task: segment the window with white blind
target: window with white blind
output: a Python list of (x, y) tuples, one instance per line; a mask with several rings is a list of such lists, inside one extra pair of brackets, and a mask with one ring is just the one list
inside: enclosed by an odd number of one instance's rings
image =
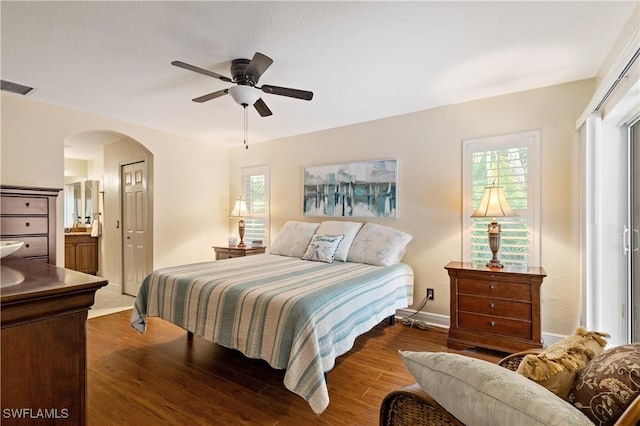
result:
[(478, 205), (485, 187), (493, 185), (503, 186), (508, 203), (519, 216), (495, 218), (501, 225), (501, 242), (498, 256), (502, 264), (516, 266), (536, 266), (540, 265), (539, 240), (540, 193), (539, 188), (540, 165), (540, 131), (522, 133), (466, 140), (463, 141), (463, 221), (464, 227), (463, 250), (463, 260), (483, 266), (492, 256), (489, 246), (487, 228), (492, 218), (470, 218)]
[(262, 240), (264, 245), (268, 245), (269, 233), (269, 166), (258, 166), (254, 167), (241, 168), (241, 179), (242, 195), (246, 202), (250, 217), (245, 218), (246, 225), (245, 230), (245, 241)]

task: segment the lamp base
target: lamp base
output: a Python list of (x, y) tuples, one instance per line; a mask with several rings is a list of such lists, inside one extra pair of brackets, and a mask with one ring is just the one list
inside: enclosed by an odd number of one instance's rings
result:
[(492, 259), (487, 263), (486, 264), (487, 267), (492, 268), (504, 268), (504, 266), (500, 261), (496, 259)]
[(237, 246), (239, 248), (244, 248), (247, 246), (246, 245), (243, 240), (245, 233), (245, 221), (244, 219), (240, 219), (238, 223), (238, 228), (240, 239), (240, 241)]
[(494, 268), (503, 268), (504, 266), (498, 259), (498, 254), (500, 246), (501, 230), (501, 226), (494, 218), (488, 226), (488, 234), (489, 244), (492, 254), (492, 258), (486, 265), (487, 267)]

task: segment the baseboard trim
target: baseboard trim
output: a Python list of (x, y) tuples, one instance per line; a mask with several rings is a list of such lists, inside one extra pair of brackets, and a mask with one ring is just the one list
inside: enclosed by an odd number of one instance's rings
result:
[(448, 329), (450, 325), (450, 317), (448, 316), (419, 311), (419, 312), (409, 309), (400, 309), (396, 311), (396, 317), (402, 319), (402, 318), (411, 316), (411, 319), (414, 319), (418, 321), (423, 321), (430, 325), (447, 328)]
[[(450, 317), (446, 315), (435, 314), (421, 311), (417, 312), (415, 310), (407, 309), (400, 309), (396, 311), (396, 317), (400, 319), (411, 316), (411, 319), (418, 321), (423, 321), (432, 326), (441, 327), (448, 329), (450, 326)], [(546, 347), (558, 342), (568, 336), (554, 333), (547, 333), (543, 331), (542, 334), (543, 346)]]

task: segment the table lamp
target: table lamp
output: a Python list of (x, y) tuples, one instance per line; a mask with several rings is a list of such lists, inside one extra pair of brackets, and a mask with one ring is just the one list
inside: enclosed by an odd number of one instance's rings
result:
[(497, 255), (500, 247), (501, 229), (501, 225), (497, 222), (496, 217), (515, 217), (517, 215), (511, 208), (507, 202), (503, 187), (492, 185), (485, 188), (478, 207), (470, 217), (489, 217), (493, 219), (488, 226), (489, 245), (492, 253), (492, 259), (486, 265), (487, 267), (500, 268), (505, 267), (498, 259)]
[(249, 216), (249, 212), (246, 205), (246, 201), (240, 198), (235, 200), (235, 203), (232, 211), (229, 216), (235, 218), (240, 218), (238, 225), (238, 230), (240, 238), (240, 241), (236, 247), (243, 248), (246, 246), (243, 240), (245, 232), (245, 222), (244, 217)]

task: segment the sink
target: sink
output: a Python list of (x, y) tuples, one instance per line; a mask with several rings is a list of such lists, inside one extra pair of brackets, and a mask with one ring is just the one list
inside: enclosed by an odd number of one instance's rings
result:
[(0, 267), (0, 287), (7, 287), (19, 284), (24, 281), (24, 275), (20, 272), (9, 267), (2, 265)]
[(21, 241), (0, 241), (0, 258), (3, 258), (10, 254), (11, 254), (19, 249), (25, 243)]

